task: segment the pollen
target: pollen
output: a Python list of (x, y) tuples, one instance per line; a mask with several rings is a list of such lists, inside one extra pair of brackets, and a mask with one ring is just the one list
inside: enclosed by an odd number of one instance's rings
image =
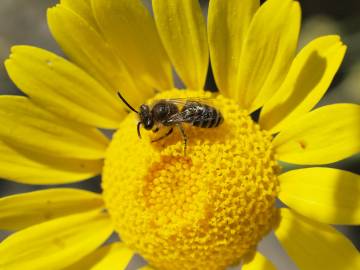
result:
[[(188, 124), (183, 124), (188, 140), (186, 157), (184, 153), (184, 142), (180, 132), (175, 128), (171, 135), (155, 143), (151, 142), (167, 130), (159, 130), (160, 134), (142, 130), (142, 139), (138, 138), (136, 130), (137, 116), (134, 112), (128, 115), (114, 135), (106, 155), (102, 183), (105, 202), (117, 232), (125, 243), (140, 254), (157, 270), (198, 269), (220, 270), (237, 263), (249, 252), (253, 251), (259, 242), (273, 227), (276, 222), (275, 200), (279, 190), (278, 176), (279, 170), (271, 145), (272, 137), (250, 118), (247, 111), (241, 109), (235, 102), (218, 94), (211, 101), (224, 117), (224, 122), (219, 127), (210, 129), (195, 127)], [(173, 98), (210, 97), (211, 93), (186, 90), (170, 90), (157, 95), (154, 99)]]

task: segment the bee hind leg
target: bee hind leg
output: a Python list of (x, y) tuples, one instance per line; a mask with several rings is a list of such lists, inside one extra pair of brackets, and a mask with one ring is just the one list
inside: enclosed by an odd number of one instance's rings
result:
[(177, 126), (181, 134), (184, 141), (184, 156), (186, 156), (187, 144), (188, 138), (182, 125), (181, 124), (177, 124)]
[(165, 134), (163, 136), (159, 136), (161, 137), (155, 139), (151, 141), (152, 143), (155, 142), (159, 141), (167, 137), (173, 132), (173, 128), (171, 127), (169, 131)]

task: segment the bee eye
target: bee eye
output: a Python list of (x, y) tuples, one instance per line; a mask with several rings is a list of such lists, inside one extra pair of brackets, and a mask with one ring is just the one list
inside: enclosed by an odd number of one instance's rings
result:
[(152, 129), (152, 128), (154, 124), (153, 120), (150, 118), (146, 119), (146, 120), (144, 124), (144, 128), (148, 130)]

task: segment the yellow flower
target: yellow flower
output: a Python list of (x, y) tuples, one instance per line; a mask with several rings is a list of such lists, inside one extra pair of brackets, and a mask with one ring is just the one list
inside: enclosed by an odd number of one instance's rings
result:
[[(50, 30), (70, 61), (41, 49), (28, 46), (15, 46), (5, 65), (10, 78), (28, 97), (0, 96), (0, 177), (21, 183), (47, 185), (73, 183), (102, 174), (102, 194), (71, 188), (54, 188), (0, 198), (0, 229), (16, 231), (0, 244), (0, 269), (56, 270), (61, 269), (125, 269), (135, 253), (140, 253), (154, 269), (224, 269), (228, 266), (242, 262), (242, 269), (275, 269), (272, 263), (256, 250), (260, 240), (272, 230), (288, 254), (301, 270), (330, 269), (360, 269), (360, 255), (349, 240), (328, 224), (360, 224), (360, 177), (350, 172), (324, 167), (311, 167), (282, 172), (276, 160), (301, 165), (324, 165), (346, 158), (360, 152), (360, 104), (334, 104), (312, 110), (325, 93), (341, 63), (346, 49), (338, 36), (318, 37), (295, 55), (300, 25), (300, 8), (298, 2), (290, 0), (269, 0), (259, 7), (259, 0), (210, 0), (207, 29), (198, 1), (184, 0), (152, 0), (155, 21), (140, 0), (64, 0), (47, 12)], [(214, 105), (224, 116), (224, 123), (216, 128), (203, 129), (183, 124), (188, 139), (187, 154), (183, 154), (184, 142), (178, 130), (166, 138), (154, 143), (150, 142), (167, 130), (161, 129), (160, 134), (142, 130), (142, 139), (138, 138), (136, 128), (137, 114), (127, 112), (127, 108), (116, 95), (118, 90), (134, 108), (161, 98), (211, 97)], [(210, 58), (218, 91), (217, 95), (203, 91)], [(175, 88), (172, 76), (172, 65), (186, 87), (181, 90)], [(103, 244), (115, 230), (121, 238), (120, 242)], [(98, 128), (116, 130), (111, 142)], [(259, 124), (252, 120), (249, 114), (261, 108)], [(274, 201), (278, 198), (290, 208), (277, 208)]]

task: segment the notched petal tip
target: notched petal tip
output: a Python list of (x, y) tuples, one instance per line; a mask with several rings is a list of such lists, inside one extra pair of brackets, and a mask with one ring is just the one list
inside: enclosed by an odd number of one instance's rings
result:
[(281, 87), (265, 104), (260, 115), (260, 125), (271, 132), (276, 133), (285, 128), (295, 120), (312, 109), (323, 96), (330, 85), (342, 61), (345, 54), (346, 48), (342, 43), (338, 35), (329, 35), (317, 38), (304, 47), (295, 58), (291, 65), (288, 73)]

